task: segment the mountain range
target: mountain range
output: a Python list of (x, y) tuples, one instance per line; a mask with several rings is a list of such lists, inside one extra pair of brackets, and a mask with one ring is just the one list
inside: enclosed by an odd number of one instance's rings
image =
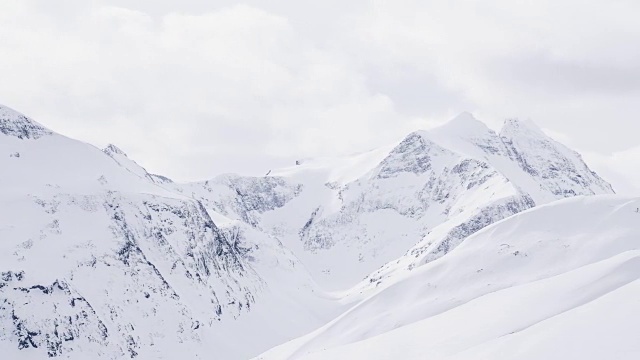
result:
[[(411, 133), (399, 143), (350, 156), (302, 160), (260, 178), (226, 174), (201, 182), (180, 183), (148, 171), (114, 144), (101, 149), (56, 133), (8, 107), (0, 107), (0, 350), (12, 359), (66, 358), (81, 359), (249, 359), (371, 359), (404, 358), (408, 359), (584, 358), (614, 349), (621, 359), (640, 352), (630, 339), (640, 332), (625, 314), (638, 313), (637, 258), (640, 223), (639, 200), (614, 194), (612, 187), (589, 168), (578, 153), (553, 140), (531, 122), (509, 118), (497, 133), (466, 112), (437, 128)], [(601, 340), (597, 345), (577, 347), (576, 338)], [(586, 320), (603, 324), (589, 329)], [(609, 330), (620, 336), (601, 338)]]

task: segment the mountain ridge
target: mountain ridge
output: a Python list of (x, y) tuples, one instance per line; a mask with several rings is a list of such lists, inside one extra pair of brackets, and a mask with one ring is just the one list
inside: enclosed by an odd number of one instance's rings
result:
[[(449, 254), (469, 236), (512, 215), (564, 197), (613, 192), (577, 155), (543, 134), (527, 132), (503, 138), (466, 112), (443, 129), (412, 132), (396, 145), (332, 160), (309, 160), (286, 169), (275, 169), (269, 176), (220, 175), (204, 181), (181, 183), (150, 173), (113, 144), (103, 150), (57, 134), (36, 123), (23, 132), (24, 114), (10, 113), (17, 129), (0, 133), (0, 166), (8, 172), (0, 181), (0, 198), (1, 272), (7, 276), (0, 290), (7, 300), (0, 308), (0, 344), (20, 347), (19, 356), (45, 355), (48, 348), (54, 356), (79, 356), (96, 352), (102, 358), (140, 357), (171, 358), (180, 354), (198, 358), (215, 349), (227, 359), (244, 359), (324, 324), (366, 297), (377, 294), (410, 274)], [(82, 297), (88, 317), (82, 317), (70, 303)], [(56, 326), (70, 317), (73, 322), (58, 333)], [(94, 286), (92, 279), (103, 279), (105, 289)], [(471, 131), (449, 131), (473, 123)], [(162, 315), (171, 317), (162, 332)], [(33, 305), (22, 307), (26, 293)], [(41, 275), (39, 265), (52, 264)], [(246, 336), (257, 340), (250, 344), (242, 341)], [(62, 334), (74, 334), (69, 341)]]

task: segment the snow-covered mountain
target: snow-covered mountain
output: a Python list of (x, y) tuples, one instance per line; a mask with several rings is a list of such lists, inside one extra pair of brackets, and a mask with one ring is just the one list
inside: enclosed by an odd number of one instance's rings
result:
[[(3, 107), (0, 111), (0, 249), (0, 348), (10, 352), (12, 360), (57, 357), (120, 359), (126, 357), (157, 359), (200, 358), (214, 351), (224, 358), (245, 358), (291, 336), (293, 330), (306, 331), (321, 324), (322, 298), (305, 299), (316, 290), (304, 268), (295, 257), (274, 238), (256, 231), (249, 224), (225, 224), (225, 229), (218, 228), (203, 203), (161, 186), (171, 180), (149, 174), (112, 145), (103, 151), (90, 145), (61, 136), (13, 110)], [(283, 324), (292, 323), (282, 331), (277, 323), (285, 310), (300, 319), (284, 319)], [(289, 285), (287, 296), (278, 291), (274, 277)], [(265, 341), (246, 345), (246, 337), (258, 338), (266, 331), (273, 335), (263, 337)], [(310, 309), (295, 304), (316, 301)]]
[(10, 109), (0, 106), (0, 268), (0, 350), (17, 359), (55, 357), (120, 359), (129, 357), (154, 359), (199, 358), (246, 359), (281, 343), (319, 327), (365, 299), (377, 296), (414, 273), (421, 273), (483, 228), (527, 209), (567, 197), (614, 193), (610, 185), (592, 172), (577, 154), (547, 136), (532, 123), (509, 119), (498, 134), (465, 112), (440, 128), (412, 133), (398, 144), (343, 158), (305, 160), (287, 169), (275, 169), (262, 178), (224, 174), (203, 182), (177, 183), (161, 175), (151, 174), (113, 144), (102, 150), (63, 136)]
[(315, 279), (327, 289), (343, 290), (366, 278), (358, 287), (367, 288), (378, 284), (393, 273), (407, 271), (442, 256), (460, 244), (468, 236), (490, 224), (532, 207), (570, 196), (614, 193), (611, 186), (590, 170), (578, 154), (551, 139), (531, 123), (508, 119), (499, 135), (466, 112), (442, 126), (432, 130), (412, 133), (394, 147), (379, 149), (349, 158), (308, 162), (272, 173), (302, 187), (299, 195), (284, 206), (261, 215), (257, 222), (264, 231), (277, 234), (310, 270)]
[(395, 274), (405, 272), (443, 256), (475, 232), (495, 222), (532, 207), (568, 197), (583, 195), (614, 194), (611, 186), (588, 168), (579, 154), (548, 137), (533, 122), (508, 119), (498, 135), (469, 114), (463, 113), (444, 126), (421, 134), (424, 138), (433, 139), (432, 147), (441, 146), (455, 152), (457, 158), (452, 159), (442, 172), (433, 174), (423, 190), (435, 188), (430, 184), (437, 179), (436, 196), (430, 199), (445, 206), (443, 210), (436, 207), (435, 213), (427, 214), (427, 221), (439, 216), (443, 219), (424, 227), (424, 237), (403, 256), (396, 260), (388, 263), (370, 275), (358, 287), (365, 288), (377, 286), (387, 278)]
[(262, 355), (257, 359), (458, 359), (637, 359), (640, 354), (640, 326), (637, 321), (640, 307), (640, 199), (603, 195), (568, 199), (534, 208), (487, 227), (471, 236), (450, 254), (428, 264), (361, 302), (328, 324), (305, 336), (278, 347)]
[[(216, 322), (223, 316), (236, 316), (253, 302), (252, 292), (259, 284), (257, 275), (246, 265), (238, 252), (221, 233), (200, 204), (188, 198), (177, 196), (127, 171), (98, 149), (51, 132), (24, 116), (3, 107), (1, 125), (3, 136), (0, 144), (2, 175), (0, 182), (2, 205), (0, 223), (2, 278), (2, 305), (0, 309), (1, 338), (4, 345), (8, 342), (24, 356), (33, 358), (37, 354), (56, 356), (85, 353), (111, 358), (137, 355), (152, 345), (158, 353), (182, 353), (195, 355), (204, 324)], [(256, 282), (249, 285), (245, 278), (255, 278)]]

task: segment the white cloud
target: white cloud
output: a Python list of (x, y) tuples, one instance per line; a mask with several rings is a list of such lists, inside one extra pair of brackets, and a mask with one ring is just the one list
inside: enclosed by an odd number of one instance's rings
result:
[[(66, 134), (100, 144), (110, 141), (117, 143), (153, 170), (189, 178), (210, 176), (223, 170), (263, 172), (265, 161), (353, 151), (395, 138), (406, 131), (391, 101), (382, 94), (370, 92), (362, 76), (337, 54), (322, 50), (300, 39), (287, 19), (250, 6), (239, 5), (197, 15), (170, 13), (156, 19), (142, 12), (110, 6), (90, 8), (75, 20), (72, 31), (61, 37), (65, 31), (47, 16), (36, 17), (28, 24), (11, 29), (4, 28), (4, 35), (16, 39), (13, 55), (0, 61), (17, 70), (3, 83), (16, 85), (2, 88), (2, 97), (16, 100), (7, 102)], [(21, 9), (14, 14), (22, 20), (29, 10)], [(27, 59), (35, 66), (20, 64)], [(41, 30), (33, 31), (29, 25), (36, 26)], [(1, 42), (5, 50), (10, 44)], [(49, 26), (53, 31), (43, 32)]]
[(640, 2), (618, 1), (606, 3), (568, 0), (518, 1), (505, 0), (475, 1), (455, 0), (446, 2), (377, 2), (377, 11), (361, 15), (358, 25), (360, 44), (366, 44), (371, 58), (379, 59), (382, 66), (393, 68), (400, 66), (411, 67), (433, 74), (438, 81), (465, 95), (474, 112), (480, 112), (496, 119), (514, 116), (531, 118), (543, 126), (556, 129), (578, 139), (579, 145), (586, 146), (606, 130), (615, 131), (618, 142), (600, 141), (593, 150), (618, 151), (637, 144), (637, 139), (628, 130), (640, 131), (640, 123), (630, 119), (640, 96), (640, 49), (628, 45), (640, 41), (640, 23), (633, 19), (640, 9)]
[(0, 68), (7, 69), (0, 84), (0, 101), (32, 116), (61, 133), (102, 145), (113, 141), (153, 171), (180, 178), (205, 178), (225, 170), (262, 174), (266, 168), (292, 162), (295, 158), (357, 151), (392, 141), (411, 131), (469, 110), (496, 127), (506, 117), (530, 118), (555, 133), (566, 134), (572, 144), (593, 154), (619, 153), (638, 144), (639, 123), (634, 117), (640, 103), (640, 48), (628, 45), (640, 41), (640, 24), (634, 18), (640, 8), (638, 2), (623, 0), (602, 4), (575, 0), (509, 1), (366, 1), (310, 3), (248, 0), (242, 5), (231, 0), (182, 2), (166, 0), (67, 1), (56, 5), (44, 0), (4, 0), (0, 12)]

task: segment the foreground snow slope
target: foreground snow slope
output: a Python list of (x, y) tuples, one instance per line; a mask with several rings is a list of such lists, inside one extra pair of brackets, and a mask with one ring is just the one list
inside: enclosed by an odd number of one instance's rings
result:
[(598, 196), (567, 199), (518, 214), (478, 232), (445, 257), (426, 265), (360, 303), (327, 325), (308, 335), (267, 352), (257, 359), (516, 359), (637, 359), (640, 354), (640, 325), (637, 321), (640, 307), (640, 199), (617, 196)]

